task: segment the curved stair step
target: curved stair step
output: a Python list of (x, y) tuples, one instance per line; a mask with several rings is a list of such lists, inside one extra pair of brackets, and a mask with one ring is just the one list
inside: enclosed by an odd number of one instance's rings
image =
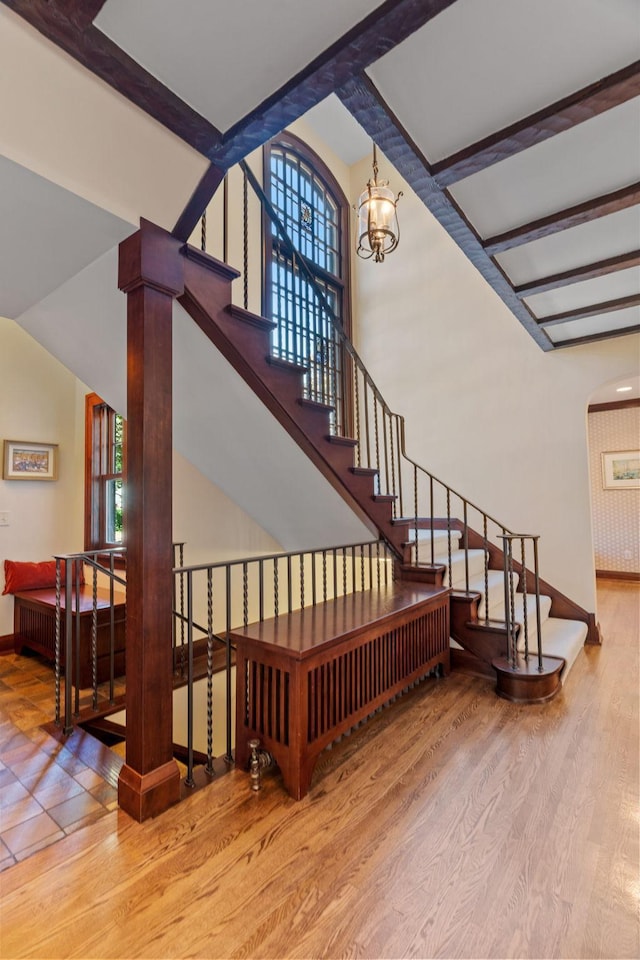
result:
[[(562, 657), (565, 661), (565, 666), (561, 676), (564, 681), (583, 647), (587, 636), (588, 628), (585, 622), (549, 617), (543, 625), (542, 630), (542, 651), (545, 656)], [(537, 642), (535, 634), (530, 639), (529, 650), (537, 656)]]

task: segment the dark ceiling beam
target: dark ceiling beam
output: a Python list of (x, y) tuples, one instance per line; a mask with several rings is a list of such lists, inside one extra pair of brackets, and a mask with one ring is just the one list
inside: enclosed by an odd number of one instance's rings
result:
[(610, 193), (581, 203), (492, 237), (483, 240), (483, 248), (492, 256), (504, 251), (608, 215), (640, 203), (640, 183), (635, 183)]
[(433, 164), (432, 173), (437, 183), (442, 187), (450, 185), (573, 127), (627, 101), (640, 94), (640, 60), (488, 136), (444, 159)]
[(387, 0), (324, 51), (294, 77), (226, 132), (222, 143), (208, 155), (212, 161), (227, 168), (236, 163), (280, 131), (412, 34), (452, 4), (456, 0)]
[[(66, 11), (72, 7), (78, 12), (79, 4), (48, 2), (44, 0), (0, 0), (22, 17), (46, 37), (164, 126), (202, 154), (208, 155), (221, 140), (221, 134), (217, 129), (155, 78), (90, 23), (83, 27), (69, 17)], [(90, 0), (90, 11), (95, 10), (98, 4)], [(88, 18), (80, 17), (83, 22)]]
[(532, 295), (612, 273), (636, 266), (640, 264), (640, 250), (635, 251), (581, 266), (561, 273), (538, 279), (528, 283), (515, 286), (514, 291), (519, 298), (527, 297)]
[(640, 293), (629, 296), (595, 304), (579, 309), (572, 310), (541, 317), (538, 320), (539, 326), (547, 328), (565, 322), (587, 318), (605, 313), (609, 313), (635, 306), (640, 305)]
[(610, 339), (633, 334), (640, 332), (640, 324), (634, 326), (606, 331), (578, 338), (559, 341), (554, 344), (555, 349), (559, 349), (581, 345), (603, 340)]
[(172, 231), (174, 237), (186, 243), (189, 239), (220, 184), (224, 179), (226, 171), (214, 165), (210, 164), (195, 189)]
[(50, 0), (51, 5), (55, 6), (61, 15), (66, 17), (75, 24), (74, 25), (83, 30), (90, 26), (98, 15), (105, 4), (106, 0)]
[(553, 345), (528, 308), (516, 295), (503, 273), (483, 249), (480, 240), (446, 195), (435, 182), (429, 171), (429, 166), (424, 156), (382, 98), (374, 85), (365, 74), (345, 84), (337, 93), (342, 102), (380, 148), (388, 159), (409, 184), (417, 195), (527, 330), (544, 351), (553, 349)]

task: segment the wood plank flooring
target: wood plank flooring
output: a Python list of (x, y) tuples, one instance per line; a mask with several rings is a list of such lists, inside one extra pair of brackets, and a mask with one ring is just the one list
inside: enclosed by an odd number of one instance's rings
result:
[(236, 770), (155, 820), (139, 826), (117, 810), (1, 873), (1, 957), (391, 958), (635, 958), (639, 957), (638, 670), (640, 588), (636, 583), (599, 582), (599, 616), (605, 640), (603, 648), (586, 647), (560, 694), (551, 704), (523, 707), (496, 698), (489, 681), (457, 675), (420, 685), (320, 759), (309, 795), (298, 804), (285, 794), (277, 774), (267, 775), (261, 793), (252, 794), (245, 774)]

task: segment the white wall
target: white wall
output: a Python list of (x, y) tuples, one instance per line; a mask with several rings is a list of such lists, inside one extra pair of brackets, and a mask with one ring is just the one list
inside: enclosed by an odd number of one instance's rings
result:
[(640, 443), (640, 406), (590, 412), (588, 416), (588, 424), (595, 563), (596, 570), (603, 571), (640, 574), (640, 489), (605, 489), (603, 485), (602, 453), (626, 450), (638, 450)]
[[(89, 389), (12, 320), (0, 317), (0, 439), (59, 443), (59, 478), (56, 482), (0, 480), (0, 511), (9, 511), (9, 527), (0, 526), (0, 561), (3, 587), (4, 560), (38, 561), (52, 558), (52, 554), (81, 551), (83, 547), (84, 523), (84, 398)], [(194, 563), (280, 551), (280, 545), (217, 487), (178, 453), (174, 453), (174, 539), (186, 541), (185, 563)], [(13, 632), (13, 601), (11, 596), (0, 597), (0, 637)]]
[(2, 111), (0, 130), (0, 153), (135, 225), (142, 216), (171, 231), (207, 164), (207, 160), (58, 48), (3, 4), (0, 8), (0, 84)]
[[(83, 467), (84, 423), (77, 418), (78, 382), (75, 377), (11, 320), (0, 318), (0, 439), (58, 443), (59, 477), (57, 481), (36, 481), (0, 480), (0, 510), (9, 512), (9, 526), (0, 526), (0, 546), (1, 580), (4, 588), (4, 560), (37, 561), (50, 559), (54, 553), (73, 552), (82, 548), (83, 528)], [(13, 633), (13, 599), (4, 595), (0, 600), (0, 635)]]
[[(540, 533), (541, 576), (591, 612), (596, 609), (590, 510), (586, 409), (590, 393), (604, 382), (637, 373), (640, 345), (638, 334), (544, 354), (402, 179), (380, 159), (380, 176), (390, 176), (392, 189), (405, 191), (398, 208), (402, 234), (399, 249), (382, 263), (356, 261), (357, 321), (356, 341), (360, 353), (391, 408), (406, 417), (408, 453), (419, 463), (516, 532)], [(352, 197), (370, 176), (368, 159), (352, 168)]]

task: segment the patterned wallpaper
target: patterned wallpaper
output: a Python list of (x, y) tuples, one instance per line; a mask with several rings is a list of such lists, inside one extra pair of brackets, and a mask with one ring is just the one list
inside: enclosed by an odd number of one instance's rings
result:
[(613, 490), (603, 488), (601, 453), (622, 450), (638, 450), (640, 446), (640, 406), (588, 413), (589, 450), (595, 559), (595, 570), (640, 573), (640, 489)]

